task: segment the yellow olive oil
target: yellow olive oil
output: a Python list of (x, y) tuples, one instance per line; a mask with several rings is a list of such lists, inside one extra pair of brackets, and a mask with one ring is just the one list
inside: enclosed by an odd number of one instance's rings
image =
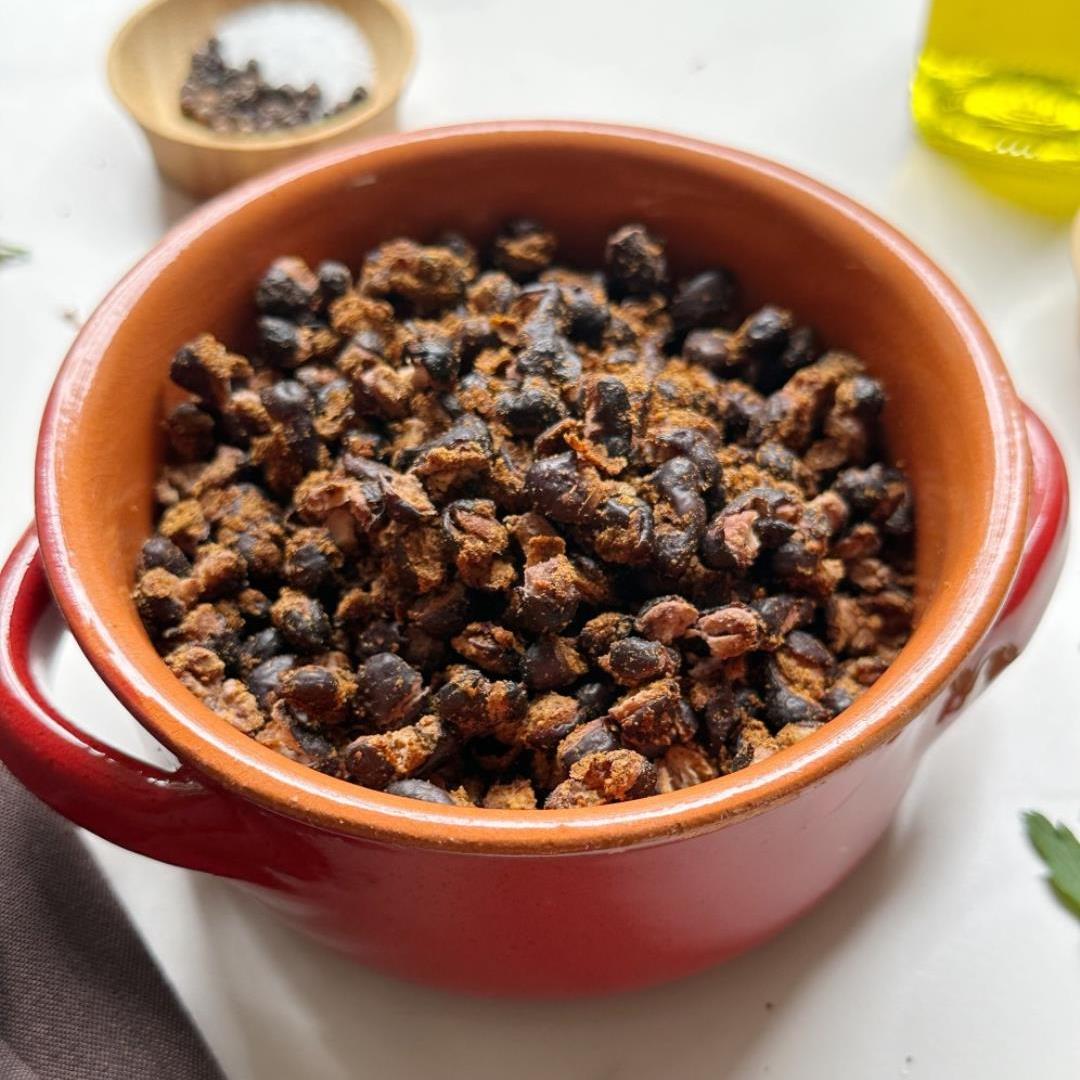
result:
[(980, 167), (983, 177), (996, 174), (999, 188), (1044, 204), (1047, 209), (1063, 209), (1080, 204), (1080, 0), (932, 0), (926, 38), (912, 87), (912, 111), (917, 124), (927, 141)]

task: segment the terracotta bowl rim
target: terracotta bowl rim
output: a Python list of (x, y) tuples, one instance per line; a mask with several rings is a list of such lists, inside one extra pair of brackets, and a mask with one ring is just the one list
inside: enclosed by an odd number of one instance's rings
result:
[[(1024, 542), (1031, 468), (1020, 403), (1001, 358), (978, 316), (950, 280), (912, 243), (870, 211), (813, 179), (756, 155), (679, 135), (635, 127), (575, 121), (513, 121), (450, 126), (394, 135), (327, 150), (254, 179), (205, 204), (172, 229), (107, 295), (72, 344), (54, 383), (40, 430), (36, 471), (36, 520), (46, 570), (58, 605), (82, 650), (124, 706), (181, 759), (217, 785), (262, 807), (340, 834), (444, 851), (538, 855), (611, 849), (684, 837), (761, 813), (894, 737), (939, 694), (995, 620), (1015, 574)], [(128, 658), (93, 605), (68, 552), (58, 468), (63, 435), (74, 426), (80, 400), (114, 332), (164, 266), (199, 235), (224, 223), (234, 212), (307, 174), (376, 152), (439, 143), (478, 147), (512, 141), (570, 147), (633, 146), (637, 151), (684, 158), (705, 155), (781, 183), (787, 199), (812, 200), (866, 234), (926, 287), (967, 345), (962, 360), (976, 369), (993, 433), (994, 478), (989, 524), (978, 554), (951, 599), (952, 615), (909, 665), (901, 681), (885, 678), (822, 730), (761, 763), (699, 786), (620, 805), (558, 811), (503, 811), (431, 805), (359, 787), (292, 762), (237, 731), (191, 696), (189, 708), (178, 709), (161, 687), (176, 688), (174, 676), (160, 659), (152, 670)]]
[(400, 53), (404, 59), (400, 75), (384, 92), (376, 79), (375, 92), (367, 100), (343, 111), (341, 115), (277, 133), (234, 135), (215, 133), (193, 121), (169, 125), (161, 122), (156, 112), (140, 98), (129, 93), (119, 72), (130, 37), (141, 23), (158, 9), (180, 0), (151, 0), (129, 15), (114, 35), (107, 54), (106, 69), (109, 86), (115, 98), (146, 132), (170, 143), (210, 151), (257, 154), (316, 147), (331, 140), (336, 140), (371, 123), (399, 101), (410, 81), (416, 65), (416, 33), (407, 11), (397, 0), (370, 0), (389, 15), (400, 35)]

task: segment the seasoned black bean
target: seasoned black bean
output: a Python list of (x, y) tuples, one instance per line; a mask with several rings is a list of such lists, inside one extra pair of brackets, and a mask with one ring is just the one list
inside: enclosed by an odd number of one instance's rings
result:
[[(182, 346), (171, 359), (171, 378), (188, 395), (164, 417), (165, 461), (154, 493), (160, 508), (155, 535), (139, 552), (133, 602), (159, 652), (192, 693), (258, 742), (333, 777), (405, 797), (466, 808), (575, 810), (688, 788), (763, 761), (813, 733), (878, 679), (907, 640), (913, 616), (913, 494), (903, 473), (880, 456), (886, 389), (851, 353), (829, 349), (791, 311), (772, 303), (747, 311), (730, 270), (686, 267), (687, 250), (669, 253), (648, 222), (623, 225), (606, 238), (602, 269), (571, 269), (556, 262), (557, 238), (543, 223), (520, 216), (501, 227), (484, 253), (456, 231), (427, 242), (395, 237), (366, 253), (360, 266), (279, 258), (257, 283), (251, 361), (205, 332)], [(570, 242), (585, 255), (593, 233), (584, 226)]]
[(427, 781), (415, 779), (407, 779), (389, 783), (385, 789), (386, 793), (430, 803), (449, 805), (454, 805), (454, 800), (446, 791)]
[(703, 272), (680, 284), (671, 301), (671, 313), (676, 330), (684, 330), (696, 327), (722, 325), (733, 315), (736, 287), (734, 276), (729, 271), (721, 269)]

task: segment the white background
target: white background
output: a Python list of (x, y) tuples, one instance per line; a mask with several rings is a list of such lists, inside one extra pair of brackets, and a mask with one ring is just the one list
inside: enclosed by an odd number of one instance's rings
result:
[[(1059, 591), (1029, 651), (930, 752), (891, 832), (863, 867), (816, 911), (769, 946), (709, 974), (661, 990), (583, 1003), (543, 1005), (469, 1000), (417, 989), (365, 972), (281, 928), (216, 881), (164, 867), (96, 841), (90, 844), (231, 1080), (336, 1080), (347, 1077), (533, 1078), (766, 1077), (831, 1080), (896, 1077), (1073, 1080), (1080, 1074), (1080, 925), (1053, 902), (1019, 827), (1020, 810), (1034, 806), (1076, 825), (1080, 817), (1080, 719), (1077, 708), (1080, 612), (1075, 543)], [(663, 0), (411, 0), (420, 38), (420, 64), (400, 115), (404, 127), (495, 117), (588, 117), (667, 127), (762, 152), (812, 173), (878, 210), (926, 248), (973, 298), (1006, 355), (1021, 391), (1051, 423), (1080, 477), (1080, 374), (1076, 298), (1064, 226), (1027, 215), (987, 196), (913, 138), (907, 115), (907, 82), (924, 14), (913, 0)], [(0, 37), (0, 237), (31, 248), (31, 260), (0, 270), (0, 540), (6, 550), (30, 518), (32, 459), (37, 420), (54, 371), (82, 318), (117, 278), (190, 204), (160, 184), (140, 134), (109, 96), (102, 71), (107, 44), (131, 0), (34, 0), (7, 8)], [(68, 645), (55, 665), (55, 696), (81, 720), (125, 743), (133, 726)]]

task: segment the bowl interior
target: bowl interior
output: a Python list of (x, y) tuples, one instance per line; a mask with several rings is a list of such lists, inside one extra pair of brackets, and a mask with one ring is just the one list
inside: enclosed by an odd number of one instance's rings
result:
[(397, 98), (411, 68), (413, 48), (411, 30), (406, 16), (392, 0), (322, 0), (353, 19), (369, 43), (376, 76), (365, 101), (342, 112), (339, 116), (283, 132), (241, 136), (216, 134), (180, 113), (179, 92), (189, 70), (192, 53), (207, 41), (221, 17), (258, 0), (156, 0), (135, 14), (118, 33), (109, 56), (109, 77), (117, 97), (143, 126), (162, 136), (193, 145), (254, 151), (278, 149), (331, 139), (343, 131), (367, 122)]
[[(605, 235), (625, 221), (641, 220), (666, 238), (675, 275), (720, 264), (736, 270), (749, 303), (777, 301), (817, 328), (829, 345), (854, 350), (887, 385), (886, 436), (893, 459), (910, 471), (916, 500), (919, 623), (908, 646), (884, 678), (847, 713), (786, 755), (850, 755), (911, 717), (942, 686), (999, 608), (1016, 565), (1026, 506), (1027, 459), (1016, 400), (995, 352), (974, 316), (939, 273), (896, 234), (840, 197), (776, 166), (682, 140), (613, 131), (494, 126), (450, 135), (433, 133), (332, 152), (317, 166), (300, 164), (213, 203), (173, 232), (111, 295), (80, 336), (60, 377), (42, 437), (38, 506), (49, 571), (66, 617), (106, 679), (158, 734), (238, 786), (270, 774), (315, 798), (376, 808), (390, 798), (317, 775), (263, 749), (211, 714), (172, 678), (144, 632), (129, 596), (137, 550), (152, 526), (152, 488), (160, 459), (160, 427), (170, 358), (176, 348), (203, 329), (240, 348), (249, 339), (253, 285), (270, 260), (283, 253), (357, 263), (370, 246), (400, 234), (424, 238), (451, 227), (483, 245), (506, 217), (525, 214), (548, 223), (560, 236), (562, 258), (587, 266), (600, 265)], [(680, 793), (646, 801), (678, 811)], [(724, 779), (711, 783), (718, 805), (725, 799)], [(633, 813), (631, 803), (607, 814)]]

